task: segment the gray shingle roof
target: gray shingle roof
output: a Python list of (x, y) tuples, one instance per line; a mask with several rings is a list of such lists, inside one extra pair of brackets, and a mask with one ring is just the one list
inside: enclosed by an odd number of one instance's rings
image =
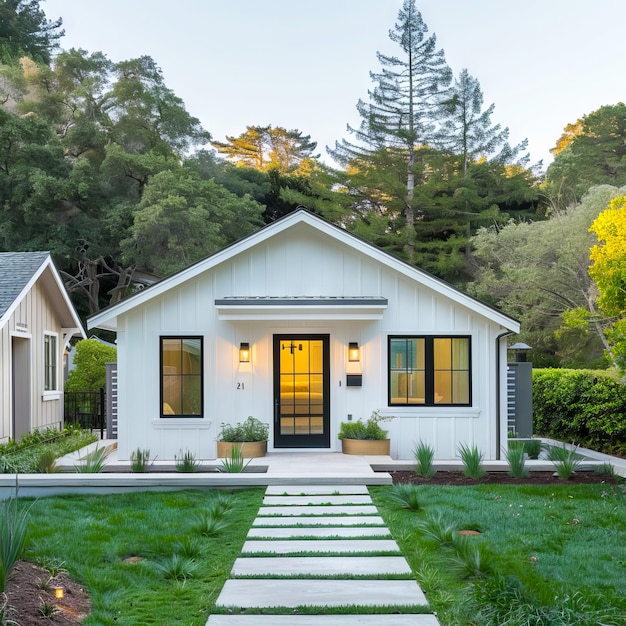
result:
[(0, 317), (2, 317), (16, 299), (21, 293), (33, 276), (49, 256), (49, 252), (41, 251), (36, 252), (4, 252), (0, 253)]

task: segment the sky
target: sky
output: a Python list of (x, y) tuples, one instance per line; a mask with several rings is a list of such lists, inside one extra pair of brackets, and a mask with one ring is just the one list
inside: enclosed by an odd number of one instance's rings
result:
[[(182, 98), (189, 113), (198, 118), (216, 141), (243, 133), (248, 125), (272, 125), (298, 130), (318, 143), (317, 151), (327, 161), (326, 147), (350, 136), (345, 127), (361, 122), (355, 107), (359, 99), (366, 100), (373, 85), (369, 73), (381, 69), (375, 53), (396, 54), (401, 50), (389, 38), (403, 0), (43, 0), (39, 3), (49, 19), (63, 18), (65, 33), (60, 47), (103, 52), (114, 62), (149, 54), (162, 69), (166, 85)], [(465, 68), (481, 83), (485, 106), (496, 104), (492, 121), (510, 129), (511, 144), (527, 139), (532, 165), (542, 161), (544, 169), (553, 160), (550, 152), (566, 125), (603, 106), (625, 101), (626, 40), (623, 29), (626, 22), (626, 1), (614, 0), (417, 0), (417, 7), (456, 76)]]

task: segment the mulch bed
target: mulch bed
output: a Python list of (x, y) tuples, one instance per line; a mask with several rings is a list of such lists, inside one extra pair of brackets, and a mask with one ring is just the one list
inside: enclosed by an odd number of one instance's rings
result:
[(448, 485), (467, 486), (483, 484), (507, 484), (518, 485), (522, 484), (539, 485), (580, 484), (614, 484), (618, 481), (614, 477), (599, 475), (592, 471), (575, 472), (569, 480), (559, 479), (552, 471), (531, 471), (527, 478), (517, 478), (510, 476), (505, 471), (497, 472), (488, 472), (480, 479), (467, 478), (461, 471), (438, 471), (432, 478), (425, 478), (417, 475), (411, 471), (390, 471), (394, 484), (441, 485)]
[[(21, 626), (43, 625), (47, 623), (59, 626), (74, 626), (81, 623), (90, 611), (90, 600), (85, 590), (62, 572), (52, 579), (48, 570), (26, 561), (18, 561), (12, 571), (7, 584), (6, 595), (5, 619), (12, 620)], [(65, 597), (61, 600), (55, 597), (55, 586), (64, 588)], [(53, 615), (43, 615), (51, 611)]]

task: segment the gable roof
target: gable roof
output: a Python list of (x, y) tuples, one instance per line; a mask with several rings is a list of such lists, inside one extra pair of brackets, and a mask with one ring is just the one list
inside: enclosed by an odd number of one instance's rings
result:
[(43, 277), (46, 281), (46, 285), (52, 294), (65, 330), (72, 331), (72, 335), (77, 334), (85, 336), (80, 320), (71, 302), (60, 277), (55, 267), (49, 252), (44, 251), (34, 252), (0, 252), (0, 329), (4, 326), (36, 281)]
[(386, 266), (393, 269), (444, 296), (452, 299), (512, 332), (519, 332), (520, 326), (519, 322), (496, 309), (451, 286), (447, 283), (339, 227), (304, 209), (299, 209), (239, 240), (208, 257), (170, 276), (112, 306), (108, 307), (88, 318), (87, 322), (88, 328), (96, 327), (115, 331), (117, 317), (210, 269), (265, 241), (297, 225), (304, 224), (364, 254)]

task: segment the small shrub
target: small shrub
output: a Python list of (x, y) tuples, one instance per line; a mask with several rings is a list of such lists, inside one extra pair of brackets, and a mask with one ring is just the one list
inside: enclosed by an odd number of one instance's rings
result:
[(509, 475), (518, 478), (522, 478), (527, 477), (529, 472), (525, 464), (525, 446), (522, 444), (510, 446), (504, 451), (506, 460), (509, 465)]
[(407, 484), (399, 484), (394, 486), (389, 490), (388, 497), (389, 501), (402, 508), (414, 511), (419, 510), (420, 506), (418, 495), (418, 486)]
[(131, 471), (135, 473), (145, 473), (150, 465), (150, 450), (148, 449), (140, 450), (142, 449), (138, 448), (131, 453)]
[(567, 480), (574, 474), (580, 463), (580, 458), (576, 456), (577, 446), (571, 449), (566, 447), (564, 444), (561, 446), (551, 446), (548, 453), (548, 459), (554, 463), (556, 472), (559, 478)]
[(177, 471), (183, 473), (192, 473), (196, 471), (199, 465), (199, 461), (197, 461), (195, 455), (189, 450), (184, 453), (182, 453), (180, 458), (175, 456), (175, 463)]
[(379, 411), (373, 411), (371, 415), (365, 422), (360, 418), (355, 421), (341, 422), (338, 435), (338, 439), (375, 440), (383, 440), (387, 438), (388, 431), (384, 430), (378, 422), (394, 419), (394, 416), (382, 416)]
[(460, 444), (458, 448), (459, 454), (464, 466), (464, 475), (471, 478), (478, 479), (485, 475), (486, 472), (482, 466), (484, 455), (475, 445), (470, 447), (465, 444)]
[(262, 422), (250, 415), (244, 422), (238, 422), (234, 425), (223, 423), (221, 425), (221, 431), (218, 440), (226, 442), (249, 442), (266, 441), (269, 437), (269, 424)]
[(415, 468), (415, 473), (426, 478), (431, 478), (437, 473), (433, 466), (434, 454), (434, 448), (430, 445), (420, 440), (414, 450), (414, 456), (416, 463)]

